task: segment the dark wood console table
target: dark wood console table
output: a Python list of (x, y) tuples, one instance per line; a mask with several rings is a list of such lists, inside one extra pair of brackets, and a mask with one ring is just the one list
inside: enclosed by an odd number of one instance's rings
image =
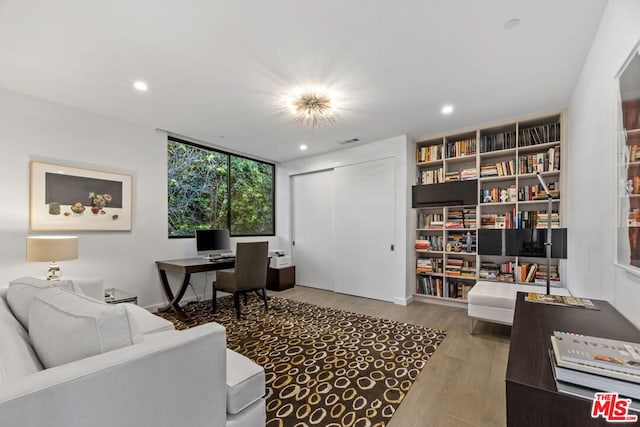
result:
[[(163, 290), (169, 302), (167, 305), (158, 309), (160, 311), (165, 311), (173, 309), (178, 317), (182, 320), (186, 317), (184, 312), (179, 304), (187, 289), (190, 281), (191, 274), (195, 273), (234, 268), (235, 262), (233, 258), (214, 260), (213, 262), (201, 257), (199, 258), (180, 259), (160, 261), (156, 261), (162, 284)], [(166, 272), (171, 271), (180, 273), (182, 276), (181, 284), (175, 295), (170, 287)]]
[(603, 418), (591, 419), (592, 401), (557, 392), (547, 351), (550, 346), (550, 337), (554, 330), (572, 332), (580, 334), (634, 342), (640, 342), (640, 331), (608, 303), (600, 300), (593, 300), (600, 311), (526, 302), (524, 293), (518, 293), (516, 302), (506, 377), (507, 426), (512, 427), (573, 426), (577, 427), (610, 425)]

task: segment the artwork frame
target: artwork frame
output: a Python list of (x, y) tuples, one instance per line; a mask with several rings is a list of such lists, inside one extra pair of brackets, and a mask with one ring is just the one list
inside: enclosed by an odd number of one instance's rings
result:
[(132, 175), (31, 160), (30, 165), (30, 230), (35, 231), (130, 231), (132, 226)]
[(615, 124), (617, 133), (616, 168), (616, 230), (615, 234), (616, 244), (615, 258), (614, 263), (625, 270), (636, 275), (640, 275), (640, 77), (640, 40), (634, 48), (615, 77), (616, 87)]

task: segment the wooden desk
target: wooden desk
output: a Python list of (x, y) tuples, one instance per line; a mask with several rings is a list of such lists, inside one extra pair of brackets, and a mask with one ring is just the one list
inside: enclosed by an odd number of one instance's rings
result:
[(608, 303), (600, 300), (594, 300), (600, 311), (577, 308), (525, 302), (523, 293), (518, 293), (515, 308), (506, 378), (507, 426), (512, 427), (573, 426), (577, 427), (610, 425), (603, 418), (591, 419), (591, 401), (557, 392), (549, 359), (550, 337), (555, 330), (627, 341), (640, 342), (640, 331)]
[[(187, 290), (190, 280), (191, 273), (195, 273), (234, 268), (235, 262), (234, 258), (211, 261), (200, 257), (199, 258), (179, 259), (174, 260), (156, 261), (164, 292), (169, 302), (167, 305), (158, 309), (160, 311), (166, 311), (172, 308), (181, 320), (187, 318), (179, 303)], [(182, 277), (181, 285), (176, 294), (174, 295), (167, 278), (166, 271), (172, 271), (180, 273)]]

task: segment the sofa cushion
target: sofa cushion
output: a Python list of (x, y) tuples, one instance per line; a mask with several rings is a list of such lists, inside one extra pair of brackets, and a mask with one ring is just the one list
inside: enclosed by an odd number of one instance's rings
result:
[(30, 308), (35, 294), (43, 290), (56, 286), (70, 290), (75, 292), (82, 293), (82, 290), (70, 281), (51, 281), (39, 279), (31, 277), (23, 277), (10, 282), (7, 297), (7, 301), (14, 315), (21, 323), (25, 329), (29, 329), (28, 321)]
[(137, 325), (141, 334), (146, 335), (160, 332), (176, 330), (173, 323), (167, 320), (149, 312), (149, 311), (137, 305), (128, 303), (119, 304), (124, 306)]
[(14, 316), (4, 298), (0, 298), (0, 386), (17, 378), (37, 372), (43, 369), (41, 364), (33, 348), (31, 347), (28, 334), (22, 325)]
[(44, 367), (49, 368), (137, 343), (142, 340), (137, 326), (127, 310), (122, 305), (110, 305), (85, 296), (57, 288), (51, 288), (35, 294), (29, 317), (29, 334), (33, 347)]
[(265, 395), (265, 373), (263, 368), (244, 356), (231, 350), (227, 349), (226, 389), (227, 395), (227, 412), (230, 414), (237, 414)]

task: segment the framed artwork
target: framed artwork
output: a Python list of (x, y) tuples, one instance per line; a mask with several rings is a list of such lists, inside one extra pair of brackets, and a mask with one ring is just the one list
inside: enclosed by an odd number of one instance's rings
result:
[(30, 212), (30, 230), (122, 231), (131, 230), (132, 212), (132, 175), (126, 175), (49, 163), (31, 161)]
[(618, 92), (616, 110), (616, 122), (618, 132), (617, 145), (617, 201), (616, 264), (636, 274), (640, 274), (640, 42), (635, 48), (617, 75), (617, 85)]

